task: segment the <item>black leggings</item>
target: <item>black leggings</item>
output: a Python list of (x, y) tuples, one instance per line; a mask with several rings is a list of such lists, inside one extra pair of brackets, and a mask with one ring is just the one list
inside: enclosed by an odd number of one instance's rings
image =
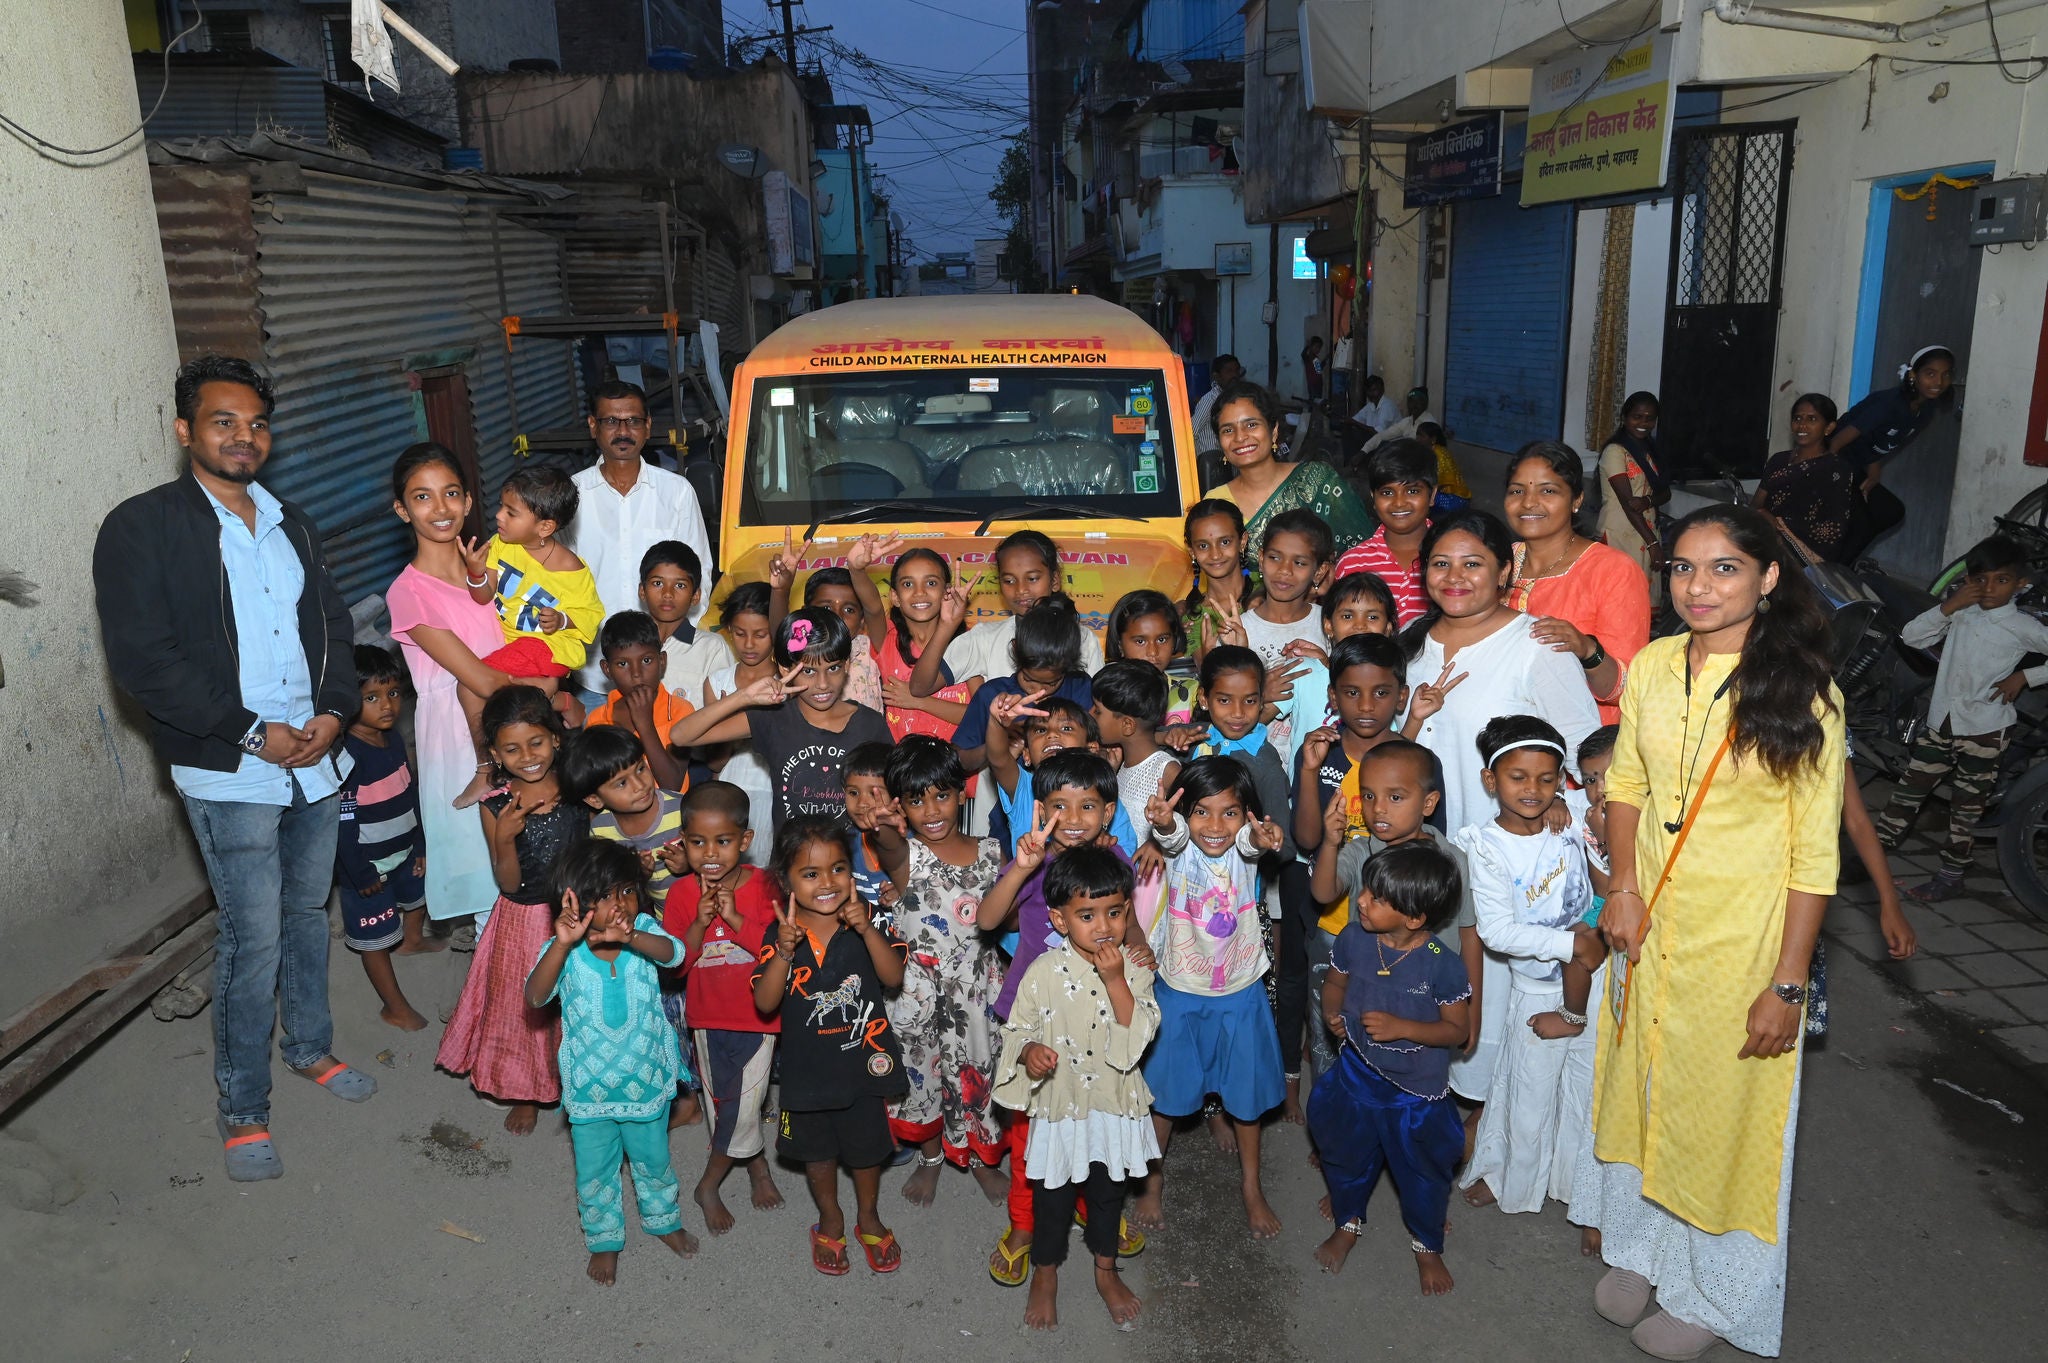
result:
[[(1029, 1258), (1032, 1265), (1057, 1267), (1066, 1261), (1077, 1203), (1085, 1196), (1089, 1217), (1083, 1232), (1084, 1245), (1094, 1256), (1116, 1259), (1126, 1193), (1126, 1183), (1111, 1178), (1105, 1164), (1091, 1163), (1085, 1183), (1069, 1183), (1050, 1189), (1037, 1180), (1031, 1180), (1034, 1226)], [(1021, 1150), (1011, 1156), (1022, 1159)]]
[(1311, 868), (1297, 860), (1288, 862), (1279, 875), (1279, 883), (1282, 912), (1276, 968), (1276, 1017), (1283, 1071), (1288, 1076), (1300, 1075), (1304, 1032), (1309, 1013), (1310, 965), (1307, 949), (1307, 935), (1319, 913), (1310, 889)]

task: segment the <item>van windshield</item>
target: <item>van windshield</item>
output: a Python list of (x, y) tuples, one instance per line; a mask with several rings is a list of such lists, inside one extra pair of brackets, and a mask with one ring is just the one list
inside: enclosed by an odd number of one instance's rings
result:
[(1060, 504), (1039, 509), (1054, 514), (1092, 513), (1107, 518), (1178, 517), (1182, 512), (1164, 375), (1156, 369), (1032, 371), (1000, 366), (984, 371), (907, 372), (900, 370), (764, 377), (754, 383), (740, 519), (742, 525), (777, 526), (869, 519), (903, 525), (1017, 515), (1038, 500)]

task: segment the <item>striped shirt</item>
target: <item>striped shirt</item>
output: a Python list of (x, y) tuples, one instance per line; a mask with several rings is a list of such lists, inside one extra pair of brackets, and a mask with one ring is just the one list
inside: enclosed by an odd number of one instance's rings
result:
[[(591, 836), (622, 842), (637, 852), (652, 852), (680, 840), (682, 833), (682, 796), (666, 790), (657, 790), (657, 816), (646, 831), (637, 835), (627, 835), (621, 829), (616, 815), (609, 811), (600, 812), (593, 817), (590, 827)], [(664, 904), (671, 885), (676, 879), (666, 864), (657, 856), (649, 873), (647, 890), (648, 902), (657, 913)]]
[(1346, 551), (1338, 560), (1332, 582), (1353, 572), (1369, 571), (1381, 578), (1393, 595), (1398, 615), (1397, 625), (1404, 627), (1424, 612), (1429, 604), (1424, 591), (1420, 562), (1405, 566), (1399, 563), (1386, 543), (1385, 530), (1382, 526), (1369, 538)]
[(404, 863), (424, 854), (424, 841), (418, 811), (417, 795), (402, 736), (394, 730), (387, 733), (385, 744), (373, 743), (350, 730), (343, 737), (344, 750), (354, 759), (353, 769), (342, 783), (336, 858), (338, 873), (362, 894)]

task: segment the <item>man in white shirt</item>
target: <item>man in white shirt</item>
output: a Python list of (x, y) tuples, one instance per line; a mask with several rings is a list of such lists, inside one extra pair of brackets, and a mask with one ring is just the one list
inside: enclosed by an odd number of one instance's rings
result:
[[(567, 545), (588, 565), (607, 613), (638, 608), (641, 560), (646, 551), (661, 540), (678, 540), (690, 547), (706, 567), (712, 562), (706, 525), (695, 491), (682, 476), (647, 463), (641, 455), (652, 431), (645, 394), (638, 385), (614, 380), (592, 390), (588, 425), (601, 457), (595, 465), (573, 475), (581, 499), (577, 514), (562, 536)], [(608, 689), (595, 649), (575, 679), (587, 702), (601, 703)], [(692, 623), (701, 617), (709, 591), (700, 591), (691, 615)]]
[(1429, 396), (1426, 388), (1419, 386), (1410, 390), (1406, 396), (1407, 415), (1385, 427), (1378, 429), (1377, 433), (1361, 447), (1360, 454), (1369, 454), (1383, 444), (1396, 439), (1413, 439), (1417, 428), (1424, 424), (1441, 424), (1429, 409)]
[(1243, 377), (1242, 365), (1233, 354), (1218, 354), (1211, 363), (1212, 385), (1196, 405), (1191, 415), (1197, 455), (1220, 453), (1220, 442), (1213, 428), (1213, 412), (1215, 403), (1222, 390)]
[(1367, 436), (1388, 429), (1402, 419), (1402, 414), (1392, 399), (1386, 395), (1384, 380), (1380, 375), (1368, 375), (1364, 381), (1363, 390), (1365, 398), (1364, 405), (1353, 414), (1352, 421), (1368, 429)]

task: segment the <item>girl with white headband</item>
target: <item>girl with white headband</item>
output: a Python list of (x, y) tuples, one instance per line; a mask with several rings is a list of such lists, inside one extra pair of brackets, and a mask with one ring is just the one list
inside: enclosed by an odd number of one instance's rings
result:
[(1465, 825), (1453, 837), (1470, 859), (1473, 898), (1481, 942), (1509, 963), (1505, 1025), (1471, 1156), (1461, 1181), (1469, 1205), (1497, 1204), (1507, 1212), (1540, 1211), (1547, 1195), (1568, 1201), (1572, 1171), (1590, 1120), (1594, 1036), (1586, 1027), (1591, 977), (1607, 954), (1587, 917), (1595, 901), (1582, 839), (1572, 830), (1553, 830), (1548, 817), (1562, 795), (1567, 749), (1556, 727), (1532, 715), (1507, 715), (1489, 722), (1476, 738), (1486, 788), (1497, 804), (1495, 816)]

